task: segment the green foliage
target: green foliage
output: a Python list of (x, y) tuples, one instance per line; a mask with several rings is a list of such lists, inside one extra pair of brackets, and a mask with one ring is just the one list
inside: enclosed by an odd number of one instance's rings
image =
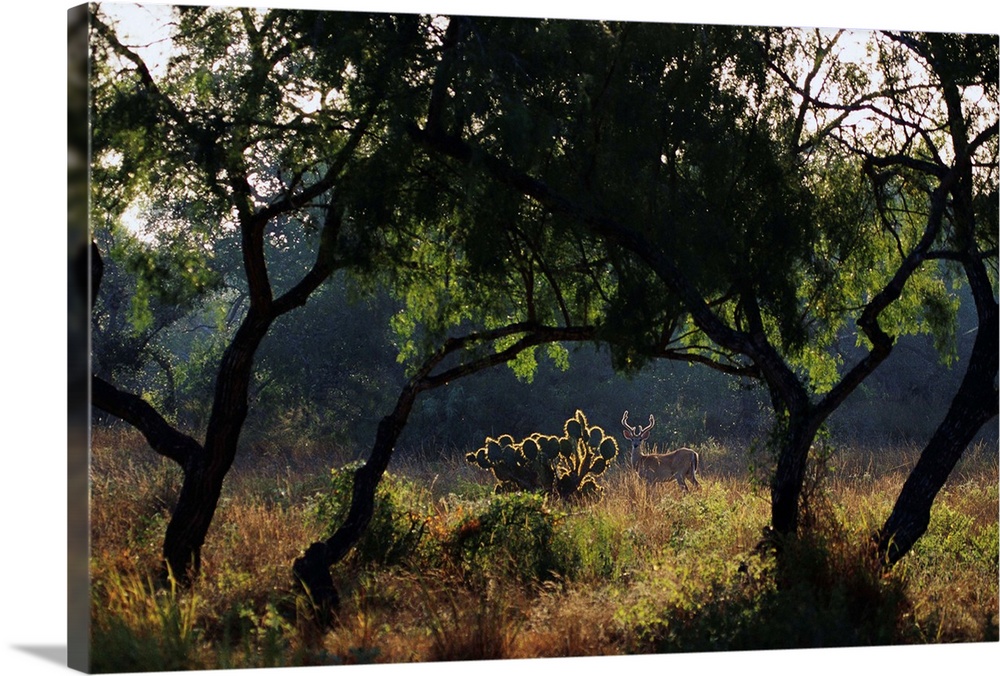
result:
[[(442, 33), (446, 21), (414, 16), (211, 9), (178, 14), (169, 70), (154, 73), (155, 91), (99, 34), (94, 41), (94, 221), (100, 234), (127, 211), (139, 212), (152, 247), (127, 266), (131, 277), (117, 283), (134, 324), (155, 332), (170, 320), (161, 306), (175, 301), (187, 321), (152, 342), (136, 335), (134, 345), (158, 347), (157, 362), (145, 361), (136, 386), (121, 374), (133, 351), (109, 331), (95, 331), (95, 344), (122, 387), (149, 394), (172, 386), (161, 370), (187, 369), (178, 380), (192, 383), (187, 334), (202, 315), (187, 304), (204, 296), (239, 319), (242, 254), (229, 182), (247, 172), (259, 206), (308, 187), (333, 162), (373, 100), (379, 105), (363, 146), (337, 181), (336, 193), (351, 216), (341, 227), (335, 258), (358, 275), (365, 302), (392, 300), (392, 307), (374, 316), (333, 306), (339, 286), (312, 298), (262, 344), (248, 425), (266, 429), (289, 423), (344, 439), (355, 432), (342, 422), (391, 402), (385, 383), (402, 374), (388, 356), (416, 365), (457, 330), (523, 320), (596, 325), (618, 368), (633, 374), (666, 346), (725, 363), (739, 356), (721, 352), (691, 321), (680, 301), (639, 257), (595, 237), (576, 218), (557, 213), (481, 173), (477, 158), (464, 165), (425, 153), (402, 128), (424, 118), (442, 54), (425, 37)], [(794, 30), (476, 18), (471, 40), (459, 46), (442, 125), (597, 216), (611, 216), (635, 226), (653, 247), (669, 253), (727, 326), (745, 330), (749, 305), (759, 305), (767, 337), (816, 395), (828, 391), (849, 361), (842, 348), (860, 309), (894, 272), (900, 254), (914, 246), (926, 208), (925, 183), (912, 176), (891, 178), (880, 198), (892, 208), (894, 222), (880, 223), (868, 176), (834, 139), (836, 120), (792, 139), (798, 108), (766, 63), (788, 68), (800, 82), (830, 37)], [(930, 331), (946, 358), (954, 351), (952, 288), (934, 284), (947, 270), (927, 260), (881, 322), (892, 335)], [(265, 247), (269, 274), (276, 294), (292, 286), (313, 263), (325, 196), (268, 223)], [(823, 72), (842, 101), (872, 93), (864, 68), (835, 59), (836, 49), (826, 55)], [(527, 382), (545, 367), (535, 350), (526, 350), (509, 364)], [(995, 223), (996, 194), (987, 183), (974, 196), (984, 224)], [(379, 343), (378, 355), (367, 361), (342, 346), (364, 343), (363, 333)], [(197, 357), (200, 383), (212, 383), (214, 361)], [(557, 346), (540, 348), (562, 369), (568, 352)], [(179, 401), (174, 410), (197, 409), (201, 418), (208, 404)], [(481, 440), (490, 430), (448, 425)], [(178, 394), (210, 399), (211, 385)], [(323, 107), (305, 113), (303, 103), (324, 96)], [(976, 49), (974, 62), (991, 67), (987, 53)], [(390, 321), (396, 345), (381, 345)], [(905, 58), (881, 65), (904, 73)], [(983, 128), (987, 110), (970, 111)], [(154, 401), (170, 402), (175, 392), (163, 392)], [(448, 418), (462, 418), (449, 401)]]
[(205, 256), (198, 246), (192, 247), (189, 242), (175, 240), (160, 242), (155, 246), (145, 243), (121, 233), (119, 237), (119, 243), (109, 254), (120, 260), (126, 273), (134, 280), (130, 310), (130, 318), (137, 333), (148, 329), (153, 323), (153, 313), (152, 302), (169, 307), (175, 311), (186, 312), (196, 308), (210, 293), (219, 289), (222, 283), (222, 277), (219, 271), (213, 268), (212, 256)]
[[(92, 670), (96, 673), (187, 670), (209, 668), (274, 667), (334, 660), (322, 650), (316, 655), (307, 655), (294, 625), (272, 599), (259, 607), (253, 600), (243, 600), (228, 606), (218, 616), (214, 616), (200, 590), (184, 590), (172, 585), (163, 590), (150, 580), (143, 581), (136, 573), (122, 574), (114, 572), (95, 585), (92, 619)], [(248, 589), (254, 580), (246, 572)]]
[(998, 543), (998, 524), (994, 522), (981, 527), (976, 526), (972, 517), (950, 506), (944, 502), (939, 502), (934, 508), (926, 533), (913, 545), (913, 558), (919, 560), (922, 565), (939, 567), (943, 570), (980, 570), (983, 575), (997, 576), (1000, 551)]
[(566, 520), (562, 530), (574, 555), (574, 568), (571, 575), (572, 579), (592, 584), (614, 583), (624, 579), (635, 569), (642, 565), (643, 548), (642, 535), (636, 532), (631, 521), (623, 521), (600, 510), (591, 510)]
[(769, 554), (755, 554), (741, 561), (699, 560), (687, 556), (691, 549), (679, 554), (679, 559), (670, 563), (670, 574), (650, 579), (648, 595), (632, 607), (620, 610), (619, 619), (633, 637), (635, 650), (680, 651), (778, 649), (884, 645), (917, 638), (904, 633), (900, 620), (910, 610), (904, 584), (897, 578), (883, 578), (866, 551), (845, 541), (845, 534), (826, 534), (784, 542), (780, 560)]
[(523, 491), (547, 491), (566, 498), (599, 494), (601, 490), (598, 479), (610, 466), (619, 453), (616, 439), (606, 435), (601, 427), (589, 425), (582, 411), (577, 410), (574, 416), (566, 421), (562, 437), (534, 433), (518, 443), (509, 434), (487, 439), (483, 447), (465, 456), (468, 462), (491, 471), (497, 481), (496, 492)]
[[(408, 480), (386, 473), (380, 482), (376, 491), (373, 515), (367, 528), (355, 547), (354, 554), (362, 564), (398, 565), (412, 563), (426, 541), (426, 529), (430, 508), (422, 498), (422, 489)], [(354, 473), (361, 464), (353, 463), (332, 470), (328, 489), (312, 498), (310, 509), (310, 517), (325, 529), (322, 538), (331, 537), (346, 518), (350, 508), (354, 481)]]
[(188, 667), (195, 658), (202, 639), (202, 632), (197, 623), (201, 601), (197, 594), (184, 594), (173, 583), (168, 589), (158, 589), (151, 579), (142, 579), (138, 574), (123, 574), (114, 572), (92, 588), (92, 599), (103, 599), (103, 603), (94, 603), (92, 615), (92, 669), (97, 672), (141, 671), (148, 670), (173, 671)]
[(526, 584), (543, 582), (567, 576), (576, 568), (577, 562), (572, 549), (558, 529), (562, 517), (548, 508), (544, 495), (530, 493), (511, 493), (493, 496), (482, 512), (465, 517), (453, 530), (448, 547), (458, 562), (464, 574), (474, 580), (486, 578), (512, 578)]
[(178, 395), (177, 414), (180, 421), (184, 424), (199, 427), (205, 423), (210, 415), (215, 377), (215, 371), (233, 331), (223, 328), (213, 331), (200, 332), (189, 338), (189, 342), (183, 346), (186, 358), (178, 361), (174, 369), (174, 390), (172, 394)]
[(887, 329), (895, 334), (929, 334), (942, 364), (949, 365), (957, 360), (957, 341), (959, 298), (945, 278), (944, 265), (938, 263), (927, 265), (911, 277), (901, 297), (886, 310), (884, 323)]

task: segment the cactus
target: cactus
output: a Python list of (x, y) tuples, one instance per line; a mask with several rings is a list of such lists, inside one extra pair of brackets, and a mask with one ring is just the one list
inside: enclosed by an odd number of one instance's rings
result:
[(618, 451), (617, 443), (614, 438), (605, 436), (596, 446), (600, 455), (609, 463), (614, 459)]
[(539, 447), (536, 439), (529, 437), (522, 442), (521, 448), (523, 456), (530, 462), (535, 462), (539, 455)]
[(597, 480), (610, 466), (618, 453), (617, 441), (612, 437), (607, 436), (602, 428), (589, 425), (583, 412), (577, 410), (574, 416), (565, 422), (562, 437), (534, 433), (518, 443), (508, 434), (495, 438), (487, 438), (483, 447), (466, 455), (466, 460), (492, 472), (497, 482), (496, 492), (544, 490), (568, 498), (579, 495), (598, 494), (602, 490)]
[(544, 487), (552, 482), (547, 475), (545, 463), (541, 459), (537, 442), (532, 439), (524, 440), (531, 443), (516, 443), (511, 435), (502, 435), (497, 438), (487, 438), (483, 447), (466, 455), (466, 461), (492, 471), (497, 482), (496, 491), (500, 493), (521, 490), (536, 490)]
[(535, 439), (538, 445), (541, 454), (545, 461), (550, 463), (555, 459), (559, 452), (559, 437), (537, 434), (531, 436), (531, 438)]
[(574, 417), (567, 420), (564, 426), (564, 436), (565, 436), (573, 440), (579, 440), (582, 436), (586, 427), (586, 420), (581, 411), (578, 410)]

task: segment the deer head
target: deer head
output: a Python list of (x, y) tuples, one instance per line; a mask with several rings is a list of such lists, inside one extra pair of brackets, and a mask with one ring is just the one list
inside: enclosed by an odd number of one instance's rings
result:
[(623, 434), (631, 443), (633, 457), (637, 455), (642, 444), (649, 436), (650, 431), (653, 427), (655, 423), (654, 415), (650, 414), (648, 426), (644, 427), (640, 425), (636, 427), (630, 426), (628, 422), (628, 411), (626, 410), (622, 418)]

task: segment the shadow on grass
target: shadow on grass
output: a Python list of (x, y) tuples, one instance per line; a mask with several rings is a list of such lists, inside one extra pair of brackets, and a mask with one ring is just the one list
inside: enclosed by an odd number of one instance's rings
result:
[(726, 650), (794, 649), (828, 647), (861, 647), (924, 642), (918, 628), (906, 619), (912, 616), (912, 605), (906, 594), (905, 583), (893, 576), (883, 576), (863, 550), (820, 538), (784, 542), (780, 557), (771, 552), (757, 554), (742, 564), (729, 580), (666, 605), (656, 619), (656, 631), (638, 631), (646, 640), (634, 647), (640, 652), (700, 652)]

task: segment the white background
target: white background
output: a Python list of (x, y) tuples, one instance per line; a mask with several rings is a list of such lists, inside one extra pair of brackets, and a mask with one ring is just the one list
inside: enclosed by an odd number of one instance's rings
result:
[[(24, 0), (6, 5), (0, 21), (3, 77), (0, 81), (2, 126), (0, 212), (0, 384), (2, 529), (0, 533), (0, 662), (3, 674), (51, 674), (65, 671), (66, 627), (66, 277), (65, 135), (66, 127), (66, 11), (73, 4), (46, 0)], [(990, 32), (999, 33), (995, 3), (978, 0), (952, 0), (946, 3), (857, 0), (829, 2), (691, 2), (679, 7), (643, 0), (619, 0), (604, 4), (586, 0), (341, 0), (278, 0), (243, 4), (310, 8), (631, 19), (684, 22)], [(803, 670), (811, 674), (946, 673), (956, 670), (979, 672), (985, 664), (998, 664), (1000, 644), (926, 647), (680, 655), (459, 664), (403, 665), (340, 668), (337, 673), (421, 675), (467, 673), (470, 667), (483, 674), (506, 674), (512, 669), (525, 674), (549, 673), (553, 668), (628, 671), (638, 674), (700, 672), (779, 673)], [(231, 673), (303, 674), (300, 670), (280, 669), (265, 672), (237, 671)], [(333, 673), (331, 668), (312, 668), (303, 673)]]

